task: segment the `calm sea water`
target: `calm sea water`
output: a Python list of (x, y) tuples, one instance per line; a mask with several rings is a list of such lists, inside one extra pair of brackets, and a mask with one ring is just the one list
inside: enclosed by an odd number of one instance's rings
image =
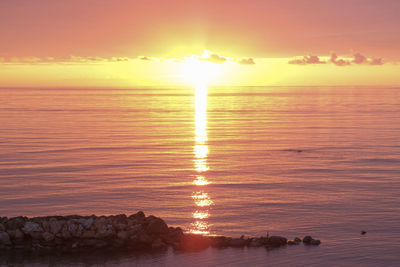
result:
[[(68, 89), (0, 89), (0, 216), (72, 214), (106, 214), (133, 213), (139, 210), (164, 218), (168, 224), (185, 227), (186, 231), (233, 236), (277, 234), (291, 238), (310, 234), (324, 242), (318, 247), (298, 246), (269, 251), (263, 248), (210, 250), (194, 253), (178, 253), (171, 251), (159, 254), (119, 255), (29, 259), (0, 257), (0, 264), (10, 263), (43, 264), (56, 263), (75, 266), (81, 264), (194, 266), (198, 265), (243, 266), (267, 265), (272, 266), (314, 265), (343, 266), (400, 266), (400, 88), (368, 87), (258, 87), (212, 88), (198, 87), (194, 89), (136, 89), (132, 90)], [(367, 231), (367, 235), (360, 236), (361, 229)]]

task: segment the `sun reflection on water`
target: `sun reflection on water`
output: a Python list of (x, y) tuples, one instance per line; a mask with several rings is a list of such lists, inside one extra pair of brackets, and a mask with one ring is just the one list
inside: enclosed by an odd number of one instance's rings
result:
[(209, 195), (205, 190), (207, 185), (210, 184), (205, 175), (205, 172), (209, 170), (207, 162), (207, 158), (209, 151), (207, 141), (208, 141), (207, 130), (207, 89), (205, 85), (197, 85), (195, 89), (195, 133), (194, 156), (194, 169), (196, 173), (193, 183), (198, 189), (192, 193), (192, 197), (196, 208), (192, 214), (193, 221), (189, 230), (191, 233), (198, 234), (210, 234), (210, 226), (207, 220), (210, 215), (210, 208), (213, 203)]

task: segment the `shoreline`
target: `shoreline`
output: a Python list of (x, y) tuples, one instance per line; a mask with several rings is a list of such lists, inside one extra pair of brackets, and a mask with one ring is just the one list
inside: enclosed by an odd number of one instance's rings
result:
[(222, 236), (205, 236), (196, 234), (186, 233), (179, 227), (169, 227), (161, 218), (151, 215), (147, 216), (141, 211), (128, 216), (124, 214), (105, 216), (81, 216), (77, 215), (36, 217), (29, 218), (20, 216), (11, 218), (0, 217), (0, 252), (11, 251), (22, 251), (33, 252), (37, 251), (54, 252), (75, 252), (109, 250), (144, 251), (156, 251), (165, 250), (169, 247), (179, 251), (199, 251), (211, 247), (215, 248), (242, 247), (264, 247), (268, 249), (277, 248), (288, 245), (320, 245), (320, 241), (307, 236), (302, 239), (297, 237), (291, 240), (281, 236), (276, 236), (246, 237), (235, 238)]

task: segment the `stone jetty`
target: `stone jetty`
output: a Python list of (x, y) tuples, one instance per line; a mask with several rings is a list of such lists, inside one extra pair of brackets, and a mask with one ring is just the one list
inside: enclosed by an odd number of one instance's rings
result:
[(170, 227), (160, 218), (151, 215), (146, 217), (144, 213), (140, 211), (129, 216), (124, 214), (109, 216), (80, 216), (76, 215), (64, 216), (53, 216), (29, 218), (20, 216), (12, 218), (0, 217), (0, 251), (9, 250), (40, 251), (54, 251), (69, 252), (89, 250), (112, 249), (135, 251), (143, 250), (148, 251), (167, 249), (169, 247), (183, 251), (195, 251), (205, 249), (209, 247), (219, 248), (234, 247), (259, 247), (274, 248), (289, 245), (295, 245), (302, 242), (306, 245), (320, 245), (320, 241), (306, 235), (302, 241), (299, 237), (289, 241), (284, 237), (272, 236), (249, 238), (235, 238), (220, 236), (206, 236), (184, 233), (180, 227)]

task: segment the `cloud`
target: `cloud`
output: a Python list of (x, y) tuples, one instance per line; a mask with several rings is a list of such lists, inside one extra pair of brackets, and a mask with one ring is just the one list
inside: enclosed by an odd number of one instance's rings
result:
[(289, 61), (288, 63), (291, 64), (303, 65), (316, 64), (326, 64), (326, 61), (321, 61), (319, 57), (317, 56), (311, 55), (309, 56), (303, 56), (303, 58), (301, 59), (294, 59)]
[(111, 61), (116, 62), (122, 62), (129, 61), (131, 60), (127, 57), (113, 57), (112, 56)]
[(383, 65), (384, 63), (382, 58), (372, 58), (370, 62), (368, 63), (371, 65)]
[(202, 60), (209, 61), (215, 63), (223, 63), (227, 61), (228, 59), (229, 58), (225, 57), (219, 55), (215, 53), (213, 53), (209, 51), (204, 51), (204, 53), (197, 59)]
[(362, 64), (367, 63), (367, 58), (359, 53), (355, 53), (357, 54), (354, 54), (354, 58), (352, 62), (356, 64)]
[[(214, 63), (221, 64), (226, 62), (230, 62), (239, 64), (244, 65), (256, 65), (254, 58), (249, 57), (245, 57), (239, 58), (223, 56), (216, 53), (204, 50), (203, 54), (199, 55), (193, 55), (189, 58), (162, 58), (147, 56), (139, 56), (135, 58), (115, 56), (111, 57), (91, 56), (81, 56), (71, 55), (67, 57), (0, 57), (0, 63), (3, 64), (95, 64), (116, 63), (129, 62), (135, 60), (144, 61), (169, 62), (178, 62), (182, 63), (189, 59), (192, 60), (197, 60), (206, 61)], [(316, 59), (312, 57), (306, 59), (311, 62)]]
[(383, 58), (378, 58), (374, 57), (368, 58), (365, 56), (359, 53), (355, 53), (357, 54), (354, 54), (354, 58), (352, 62), (356, 64), (360, 64), (375, 65), (384, 65)]
[(239, 64), (246, 65), (254, 65), (255, 63), (254, 59), (252, 58), (242, 58), (237, 61)]
[(84, 57), (80, 56), (75, 56), (71, 55), (69, 59), (69, 62), (76, 63), (94, 63), (105, 62), (109, 61), (108, 59), (96, 56), (93, 57), (91, 56)]
[(352, 62), (356, 64), (361, 64), (377, 66), (385, 64), (385, 62), (383, 62), (383, 58), (378, 57), (374, 57), (368, 58), (365, 56), (359, 53), (355, 53), (357, 54), (354, 54), (354, 58)]
[(153, 61), (153, 58), (145, 56), (141, 56), (137, 58), (141, 59), (139, 60), (148, 61)]
[(338, 57), (336, 53), (332, 53), (330, 58), (330, 62), (338, 66), (346, 66), (351, 65), (351, 62), (343, 59), (338, 59)]
[(126, 57), (114, 57), (108, 58), (96, 56), (78, 56), (72, 55), (68, 57), (50, 57), (52, 56), (44, 57), (18, 57), (0, 58), (0, 63), (9, 64), (76, 64), (83, 63), (81, 64), (87, 63), (85, 64), (97, 63), (120, 62), (127, 62), (133, 59)]
[(355, 53), (352, 58), (339, 58), (337, 54), (336, 53), (332, 53), (330, 57), (329, 61), (323, 61), (317, 56), (303, 56), (303, 58), (297, 58), (293, 59), (288, 62), (290, 64), (304, 65), (313, 64), (324, 64), (329, 63), (333, 64), (337, 66), (348, 66), (356, 64), (359, 65), (383, 65), (384, 63), (382, 58), (377, 58), (373, 57), (369, 58), (365, 56), (360, 53)]
[(38, 63), (45, 62), (45, 58), (33, 57), (13, 57), (6, 60), (6, 62), (15, 63), (28, 63), (33, 64)]

